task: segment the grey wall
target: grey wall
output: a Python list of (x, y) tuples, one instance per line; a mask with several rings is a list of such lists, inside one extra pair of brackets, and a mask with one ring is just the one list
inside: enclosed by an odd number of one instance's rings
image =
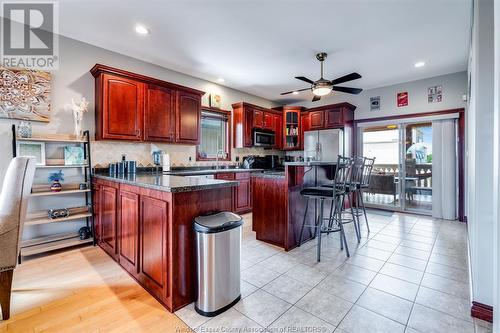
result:
[[(357, 106), (355, 113), (355, 119), (363, 119), (408, 114), (436, 111), (457, 108), (463, 108), (467, 105), (462, 99), (462, 95), (467, 93), (467, 72), (456, 73), (414, 81), (378, 88), (366, 90), (358, 95), (353, 95), (342, 93), (333, 93), (332, 97), (324, 98), (318, 102), (314, 102), (307, 103), (306, 107), (311, 107), (343, 102), (348, 102)], [(443, 89), (443, 100), (439, 103), (428, 103), (427, 98), (427, 88), (438, 85), (441, 85)], [(396, 93), (406, 91), (409, 93), (409, 105), (406, 107), (397, 107), (396, 100)], [(379, 111), (370, 111), (370, 97), (381, 96), (381, 107)], [(355, 81), (353, 81), (352, 86), (356, 86)]]
[(472, 279), (473, 300), (488, 305), (493, 305), (493, 280), (494, 276), (493, 247), (494, 204), (493, 197), (494, 192), (493, 183), (494, 172), (493, 167), (494, 108), (494, 53), (493, 0), (476, 0), (474, 4), (474, 21), (469, 64), (469, 71), (471, 78), (471, 93), (466, 121), (468, 125), (466, 134), (467, 154), (466, 158), (467, 192), (467, 209)]

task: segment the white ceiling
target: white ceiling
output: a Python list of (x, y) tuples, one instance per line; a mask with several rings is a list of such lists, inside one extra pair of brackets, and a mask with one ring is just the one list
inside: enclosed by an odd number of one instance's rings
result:
[[(224, 77), (226, 86), (282, 103), (311, 99), (311, 92), (281, 97), (280, 92), (307, 87), (306, 83), (296, 80), (293, 76), (305, 76), (314, 80), (319, 78), (319, 64), (315, 58), (317, 52), (325, 50), (329, 55), (325, 63), (325, 78), (332, 79), (353, 71), (360, 73), (364, 77), (351, 85), (367, 89), (466, 70), (468, 54), (471, 0), (213, 0), (60, 0), (60, 34), (197, 77), (216, 82), (217, 78)], [(150, 29), (151, 34), (141, 37), (133, 29), (139, 22)], [(414, 68), (415, 61), (426, 61), (426, 67)]]

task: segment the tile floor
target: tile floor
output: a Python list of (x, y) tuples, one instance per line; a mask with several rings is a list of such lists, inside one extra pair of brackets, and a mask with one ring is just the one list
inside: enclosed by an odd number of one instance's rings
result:
[(467, 266), (466, 224), (407, 214), (388, 214), (371, 210), (369, 217), (371, 233), (367, 234), (365, 225), (362, 225), (362, 240), (358, 245), (352, 224), (346, 226), (351, 257), (346, 259), (344, 251), (340, 251), (338, 234), (323, 235), (322, 261), (317, 264), (315, 254), (315, 239), (287, 253), (276, 247), (257, 241), (251, 229), (252, 214), (244, 215), (245, 223), (243, 231), (241, 281), (242, 300), (231, 309), (213, 319), (197, 315), (192, 304), (176, 312), (177, 316), (193, 329), (200, 332), (297, 332), (378, 333), (403, 332), (476, 333), (491, 332), (491, 324), (470, 317), (469, 285)]

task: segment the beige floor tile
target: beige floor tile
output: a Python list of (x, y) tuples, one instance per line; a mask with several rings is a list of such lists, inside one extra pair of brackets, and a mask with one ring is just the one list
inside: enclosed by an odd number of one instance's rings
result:
[(405, 281), (382, 274), (378, 274), (371, 283), (370, 286), (374, 288), (391, 294), (408, 300), (413, 302), (417, 293), (419, 286)]
[(268, 293), (262, 290), (259, 290), (237, 303), (234, 308), (263, 327), (267, 327), (274, 321), (284, 313), (287, 309), (291, 307), (291, 304), (284, 301), (279, 298)]
[(284, 275), (282, 275), (268, 284), (263, 287), (262, 289), (277, 297), (281, 298), (289, 303), (294, 304), (308, 292), (313, 288), (309, 285)]
[(334, 332), (335, 326), (328, 323), (315, 316), (296, 307), (292, 307), (277, 320), (268, 327), (268, 331), (272, 333), (293, 332), (322, 332), (329, 333)]
[(257, 264), (241, 272), (241, 278), (245, 281), (253, 285), (258, 287), (262, 287), (276, 278), (281, 274), (270, 269), (260, 264)]
[(416, 270), (425, 271), (426, 265), (427, 265), (427, 261), (422, 260), (402, 255), (398, 254), (394, 254), (389, 258), (388, 262), (402, 266), (408, 267)]
[(455, 268), (448, 266), (436, 263), (429, 262), (426, 268), (426, 272), (446, 278), (454, 280), (465, 283), (468, 283), (469, 279), (469, 274), (468, 270)]
[(352, 256), (348, 259), (347, 259), (346, 263), (360, 267), (377, 272), (381, 269), (385, 262), (381, 260), (375, 259), (361, 255), (355, 254), (357, 255)]
[(334, 275), (330, 275), (320, 283), (317, 287), (319, 289), (348, 301), (354, 303), (364, 291), (366, 287), (365, 285)]
[(466, 321), (472, 321), (473, 319), (470, 314), (471, 308), (471, 304), (469, 300), (455, 296), (432, 289), (422, 286), (420, 286), (415, 302), (425, 306), (448, 314)]
[(357, 254), (363, 255), (372, 258), (385, 261), (389, 259), (392, 254), (392, 252), (381, 250), (375, 248), (367, 247), (363, 247), (357, 251)]
[(312, 314), (328, 322), (333, 325), (337, 326), (353, 305), (353, 303), (344, 300), (338, 297), (325, 292), (320, 289), (314, 288), (298, 302), (295, 305), (303, 310)]
[(258, 332), (263, 331), (263, 327), (236, 310), (230, 309), (217, 316), (200, 326), (197, 330), (199, 332)]
[(328, 275), (328, 273), (309, 266), (303, 264), (299, 264), (294, 267), (286, 273), (286, 275), (297, 280), (312, 286), (316, 285), (321, 281)]
[(407, 323), (413, 304), (412, 302), (378, 290), (368, 287), (356, 303), (358, 305), (381, 315), (388, 318), (396, 321), (404, 325)]
[(286, 253), (281, 253), (272, 256), (265, 260), (261, 262), (262, 265), (279, 273), (284, 273), (286, 272), (299, 263), (299, 261), (295, 258)]
[(446, 293), (459, 297), (469, 299), (470, 297), (469, 285), (468, 284), (434, 275), (429, 273), (425, 273), (421, 283), (421, 285), (426, 287)]
[(470, 322), (464, 321), (443, 313), (423, 306), (415, 303), (408, 324), (408, 326), (421, 332), (430, 333), (474, 333), (474, 325)]
[(376, 272), (346, 263), (340, 267), (336, 269), (333, 273), (334, 275), (344, 277), (351, 280), (367, 285), (370, 283), (377, 273)]
[(356, 305), (353, 306), (353, 307), (340, 324), (339, 328), (350, 333), (404, 333), (405, 326), (397, 322), (368, 310)]
[(430, 255), (430, 251), (425, 251), (412, 248), (404, 246), (400, 246), (395, 250), (395, 254), (399, 254), (426, 261), (429, 259)]
[(424, 273), (421, 271), (415, 270), (407, 267), (394, 264), (388, 262), (384, 266), (379, 272), (380, 273), (416, 284), (420, 284), (422, 278)]

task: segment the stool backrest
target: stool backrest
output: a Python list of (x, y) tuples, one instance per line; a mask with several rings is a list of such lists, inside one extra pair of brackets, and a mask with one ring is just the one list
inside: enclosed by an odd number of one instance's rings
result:
[(371, 176), (375, 161), (375, 158), (369, 158), (365, 157), (364, 160), (362, 175), (361, 185), (368, 186), (370, 183)]
[(348, 183), (352, 182), (354, 160), (351, 158), (338, 155), (336, 167), (334, 180), (334, 184), (333, 188), (339, 191), (345, 191), (346, 187)]
[(356, 156), (352, 159), (354, 159), (353, 164), (352, 178), (352, 182), (358, 184), (362, 184), (363, 179), (363, 175), (365, 162), (365, 158), (360, 156)]

